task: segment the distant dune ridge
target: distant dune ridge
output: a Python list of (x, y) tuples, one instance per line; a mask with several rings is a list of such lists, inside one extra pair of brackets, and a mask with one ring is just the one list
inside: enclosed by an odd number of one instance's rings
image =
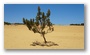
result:
[(43, 42), (43, 38), (39, 35), (41, 34), (36, 33), (35, 35), (32, 31), (29, 31), (27, 27), (24, 25), (16, 25), (18, 26), (10, 25), (4, 25), (4, 48), (7, 49), (84, 49), (84, 26), (66, 26), (54, 25), (54, 30), (55, 28), (54, 32), (46, 34), (45, 36), (46, 36), (47, 41), (51, 41), (56, 43), (60, 46), (53, 46), (49, 47), (45, 46), (33, 46), (29, 45), (33, 43), (32, 42), (38, 41), (39, 42)]

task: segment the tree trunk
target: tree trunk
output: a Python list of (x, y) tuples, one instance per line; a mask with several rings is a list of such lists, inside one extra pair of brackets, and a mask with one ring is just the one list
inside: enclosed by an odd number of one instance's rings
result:
[(47, 43), (46, 39), (43, 33), (42, 35), (44, 39), (44, 42)]

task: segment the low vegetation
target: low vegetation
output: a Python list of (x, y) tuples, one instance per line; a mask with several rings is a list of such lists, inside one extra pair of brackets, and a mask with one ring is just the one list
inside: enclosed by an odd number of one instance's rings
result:
[(80, 23), (82, 24), (69, 24), (71, 25), (82, 26), (84, 26), (84, 23)]

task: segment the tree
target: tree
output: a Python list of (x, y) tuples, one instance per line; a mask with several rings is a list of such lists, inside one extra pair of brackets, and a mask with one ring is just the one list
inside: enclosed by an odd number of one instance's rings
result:
[[(43, 12), (41, 12), (41, 10), (39, 6), (38, 5), (38, 10), (35, 20), (34, 18), (29, 20), (24, 18), (23, 19), (23, 23), (27, 26), (29, 30), (35, 32), (33, 33), (38, 33), (42, 35), (43, 38), (45, 43), (47, 43), (47, 41), (45, 37), (45, 34), (49, 33), (53, 31), (54, 31), (54, 29), (53, 25), (50, 20), (50, 13), (51, 13), (49, 8), (46, 14)], [(46, 30), (45, 32), (45, 28), (49, 28)]]
[(12, 24), (8, 22), (4, 22), (4, 25), (10, 25)]
[(81, 23), (81, 25), (84, 25), (84, 23)]

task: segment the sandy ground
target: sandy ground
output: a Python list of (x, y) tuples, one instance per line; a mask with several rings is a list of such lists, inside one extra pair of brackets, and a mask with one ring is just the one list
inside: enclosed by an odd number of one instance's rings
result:
[(60, 46), (53, 46), (49, 47), (45, 46), (33, 46), (29, 45), (33, 43), (31, 42), (40, 41), (38, 42), (43, 42), (43, 39), (40, 34), (36, 33), (35, 35), (32, 31), (29, 31), (27, 27), (24, 25), (15, 25), (17, 26), (13, 25), (5, 25), (4, 28), (4, 48), (7, 49), (84, 49), (84, 26), (54, 26), (55, 31), (54, 31), (51, 33), (46, 34), (45, 36), (47, 40), (47, 41), (51, 41), (54, 42)]

